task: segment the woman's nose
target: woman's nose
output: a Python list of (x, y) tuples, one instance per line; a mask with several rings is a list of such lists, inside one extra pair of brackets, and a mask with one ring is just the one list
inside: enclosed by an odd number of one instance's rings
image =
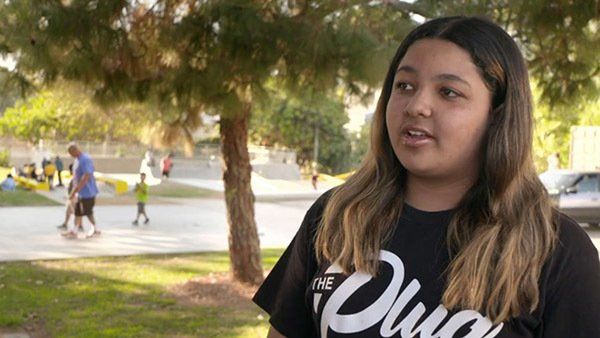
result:
[(420, 89), (412, 96), (406, 106), (405, 110), (406, 114), (412, 117), (427, 117), (431, 116), (432, 112), (432, 101), (431, 96), (426, 90)]

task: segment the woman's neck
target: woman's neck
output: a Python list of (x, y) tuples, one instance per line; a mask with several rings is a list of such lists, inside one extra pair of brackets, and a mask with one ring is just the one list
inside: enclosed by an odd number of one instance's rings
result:
[(475, 182), (475, 179), (467, 176), (452, 180), (444, 179), (437, 180), (430, 178), (418, 177), (408, 174), (407, 181), (407, 188), (405, 198), (405, 202), (417, 209), (425, 211), (437, 211), (448, 210), (454, 208), (459, 204), (463, 197)]

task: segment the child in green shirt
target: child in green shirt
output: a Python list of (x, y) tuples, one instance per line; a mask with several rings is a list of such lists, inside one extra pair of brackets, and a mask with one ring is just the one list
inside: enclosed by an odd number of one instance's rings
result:
[(136, 195), (138, 210), (136, 218), (132, 223), (135, 226), (137, 226), (140, 215), (143, 215), (145, 218), (144, 224), (146, 224), (150, 221), (145, 211), (145, 205), (148, 200), (148, 186), (145, 182), (146, 174), (141, 172), (140, 177), (140, 182), (136, 184), (134, 191)]

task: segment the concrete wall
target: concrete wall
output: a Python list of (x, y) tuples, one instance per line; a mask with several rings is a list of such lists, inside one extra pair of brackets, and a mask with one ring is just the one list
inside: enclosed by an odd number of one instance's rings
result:
[[(135, 173), (139, 172), (141, 160), (137, 158), (112, 158), (92, 157), (96, 170), (100, 172), (109, 173)], [(24, 164), (32, 162), (29, 157), (15, 157), (11, 156), (11, 164), (17, 167), (22, 167)], [(73, 161), (74, 160), (70, 157), (61, 157), (66, 170)]]
[(301, 178), (300, 167), (296, 163), (292, 164), (252, 164), (253, 171), (266, 178), (271, 179), (296, 180), (300, 180)]
[[(222, 179), (222, 171), (220, 158), (210, 159), (188, 159), (176, 157), (173, 162), (173, 167), (171, 173), (171, 177), (176, 178), (194, 178), (215, 180)], [(104, 173), (140, 173), (141, 158), (134, 157), (125, 158), (92, 156), (96, 171)], [(294, 163), (252, 163), (253, 171), (266, 178), (273, 179), (296, 180), (300, 180), (300, 169), (298, 165)], [(11, 156), (11, 162), (14, 166), (21, 167), (27, 163), (31, 163), (31, 156)], [(160, 159), (156, 159), (157, 164), (152, 168), (152, 172), (155, 177), (160, 177), (161, 173), (159, 163)], [(70, 156), (61, 156), (66, 170), (73, 160)], [(38, 168), (41, 165), (37, 163)]]
[(173, 167), (171, 173), (171, 177), (176, 178), (195, 178), (217, 180), (222, 179), (222, 171), (220, 161), (216, 160), (208, 161), (210, 160), (186, 159), (179, 159), (175, 158), (173, 162)]
[[(173, 178), (189, 178), (212, 179), (222, 179), (222, 173), (221, 162), (218, 160), (207, 161), (209, 160), (181, 159), (175, 159), (173, 168), (171, 173)], [(274, 163), (264, 164), (252, 164), (253, 171), (266, 178), (273, 179), (296, 180), (300, 180), (300, 167), (296, 164), (284, 164)]]

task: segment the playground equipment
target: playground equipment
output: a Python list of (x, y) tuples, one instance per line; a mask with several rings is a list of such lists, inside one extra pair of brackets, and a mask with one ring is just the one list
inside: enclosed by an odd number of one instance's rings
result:
[(119, 195), (127, 192), (128, 190), (128, 184), (126, 181), (114, 178), (98, 172), (94, 172), (94, 176), (97, 182), (102, 182), (112, 187), (113, 188), (115, 193)]
[[(94, 176), (97, 182), (102, 182), (112, 187), (116, 194), (122, 194), (128, 192), (128, 183), (125, 181), (120, 179), (114, 178), (99, 172), (95, 172)], [(50, 186), (46, 181), (40, 182), (34, 179), (16, 175), (12, 175), (17, 184), (27, 190), (50, 191)], [(0, 167), (0, 181), (4, 179), (8, 173), (12, 171), (10, 168)], [(67, 180), (71, 179), (71, 174), (65, 170), (62, 173), (62, 177)]]

